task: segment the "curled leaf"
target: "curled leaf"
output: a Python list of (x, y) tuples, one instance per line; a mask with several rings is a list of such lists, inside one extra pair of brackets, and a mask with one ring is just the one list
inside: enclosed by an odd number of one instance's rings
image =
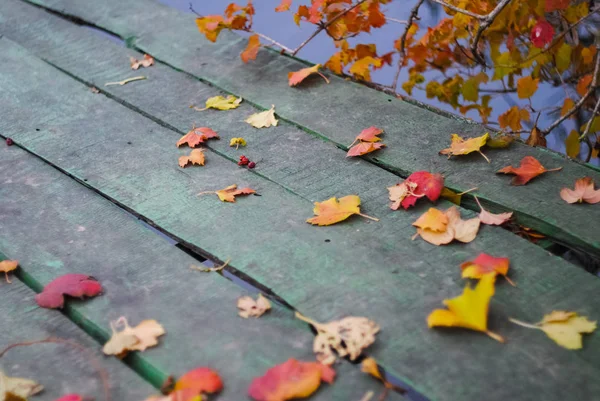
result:
[(446, 231), (448, 223), (448, 218), (443, 212), (439, 210), (434, 208), (430, 208), (427, 212), (420, 216), (412, 225), (420, 228), (430, 230), (436, 232), (442, 232)]
[[(584, 177), (576, 180), (574, 189), (565, 188), (561, 189), (560, 194), (561, 198), (570, 204), (579, 202), (580, 203), (584, 202), (592, 204), (600, 202), (600, 189), (594, 191), (594, 183), (591, 177)], [(0, 272), (1, 268), (1, 261), (0, 264)]]
[(4, 272), (5, 274), (5, 278), (7, 283), (11, 283), (8, 273), (15, 270), (18, 266), (18, 261), (16, 260), (2, 260), (4, 261), (0, 261), (0, 272)]
[(516, 285), (507, 276), (509, 268), (509, 258), (501, 257), (494, 257), (485, 253), (481, 253), (473, 260), (467, 261), (461, 264), (462, 274), (462, 278), (468, 278), (479, 279), (488, 274), (500, 275), (504, 276), (509, 283), (514, 286)]
[(505, 148), (509, 147), (512, 142), (514, 142), (515, 138), (514, 136), (510, 135), (497, 135), (499, 136), (491, 137), (486, 141), (486, 146), (490, 148)]
[(141, 67), (149, 67), (153, 65), (154, 63), (154, 59), (151, 55), (145, 54), (142, 60), (138, 60), (134, 57), (130, 57), (130, 59), (131, 69), (136, 70), (140, 68)]
[(62, 308), (64, 304), (64, 295), (78, 298), (89, 297), (94, 297), (102, 292), (102, 286), (95, 278), (82, 274), (66, 274), (55, 279), (46, 285), (41, 293), (36, 295), (35, 298), (38, 305), (45, 308)]
[(514, 319), (508, 319), (514, 323), (529, 328), (542, 330), (554, 341), (562, 347), (573, 350), (582, 348), (582, 334), (587, 333), (591, 333), (596, 329), (597, 325), (595, 321), (590, 321), (587, 317), (579, 316), (576, 312), (558, 311), (554, 311), (544, 316), (543, 320), (535, 324), (530, 324)]
[(468, 284), (464, 289), (463, 294), (455, 298), (444, 300), (443, 302), (449, 309), (436, 309), (428, 316), (427, 321), (429, 327), (460, 327), (485, 333), (494, 339), (500, 342), (504, 342), (503, 337), (488, 330), (487, 324), (489, 305), (490, 300), (494, 293), (494, 288), (495, 274), (485, 274), (473, 290)]
[(275, 107), (273, 104), (271, 109), (261, 112), (253, 114), (244, 121), (256, 128), (267, 128), (271, 126), (278, 126), (278, 121), (275, 117)]
[(434, 202), (439, 198), (444, 187), (444, 180), (441, 174), (426, 172), (428, 171), (417, 171), (408, 176), (405, 181), (410, 188), (412, 188), (411, 192), (405, 197), (401, 203), (402, 207), (405, 209), (415, 205), (418, 199), (426, 197), (431, 201)]
[(288, 73), (288, 82), (290, 87), (295, 86), (302, 82), (306, 78), (312, 74), (319, 74), (329, 85), (329, 79), (319, 71), (321, 64), (317, 64), (312, 67), (305, 68), (297, 71)]
[(515, 175), (511, 183), (516, 186), (520, 185), (524, 185), (532, 179), (546, 172), (557, 171), (561, 170), (562, 167), (551, 169), (546, 169), (538, 160), (531, 156), (525, 156), (521, 161), (521, 165), (517, 168), (510, 166), (505, 167), (497, 171), (497, 173), (511, 174)]
[(116, 355), (120, 357), (125, 355), (130, 351), (143, 351), (149, 347), (152, 347), (158, 344), (157, 338), (165, 334), (164, 328), (155, 320), (145, 320), (141, 322), (136, 326), (132, 328), (128, 323), (126, 317), (122, 317), (110, 323), (112, 335), (108, 342), (103, 346), (103, 352), (108, 355)]
[(497, 214), (494, 214), (484, 209), (480, 203), (477, 197), (475, 196), (476, 201), (481, 210), (479, 217), (481, 223), (491, 225), (501, 225), (511, 219), (513, 212), (509, 212)]
[(256, 401), (282, 401), (308, 397), (317, 390), (320, 385), (321, 381), (331, 384), (335, 377), (335, 371), (330, 367), (317, 362), (303, 362), (291, 358), (286, 362), (271, 368), (262, 376), (254, 379), (250, 385), (248, 392), (249, 396)]
[(246, 296), (239, 298), (237, 303), (238, 313), (242, 318), (255, 317), (257, 318), (261, 316), (266, 312), (271, 309), (271, 304), (268, 299), (261, 294), (259, 294), (256, 300), (252, 299), (250, 296)]
[(0, 370), (0, 400), (11, 401), (25, 401), (28, 397), (36, 394), (42, 391), (44, 387), (33, 380), (15, 377), (6, 376), (2, 370)]
[(187, 144), (189, 147), (193, 148), (204, 142), (209, 139), (214, 138), (218, 139), (219, 137), (217, 133), (211, 129), (207, 127), (193, 127), (188, 133), (180, 138), (177, 143), (177, 147)]
[(179, 167), (185, 168), (190, 162), (193, 166), (195, 164), (199, 165), (204, 166), (205, 162), (205, 157), (203, 149), (193, 149), (189, 156), (183, 156), (179, 157)]
[(226, 98), (222, 96), (215, 96), (210, 98), (206, 100), (205, 104), (205, 108), (199, 108), (192, 106), (191, 107), (198, 111), (203, 111), (212, 108), (220, 110), (228, 110), (237, 108), (242, 101), (242, 97), (238, 98), (232, 95), (228, 95)]
[(398, 210), (406, 197), (413, 193), (414, 189), (416, 188), (417, 184), (411, 182), (405, 181), (394, 186), (387, 188), (389, 192), (389, 198), (393, 203), (389, 206), (393, 210)]
[(341, 357), (348, 356), (351, 361), (359, 357), (364, 349), (370, 346), (375, 340), (375, 335), (380, 331), (380, 327), (373, 321), (364, 317), (356, 317), (352, 316), (340, 320), (322, 324), (312, 320), (296, 312), (297, 318), (310, 324), (317, 330), (317, 335), (314, 340), (313, 349), (317, 356), (317, 360), (324, 364), (329, 365), (333, 364), (336, 360), (336, 355), (334, 351)]
[(256, 191), (248, 187), (244, 188), (238, 189), (236, 184), (227, 187), (223, 189), (216, 191), (206, 191), (198, 193), (197, 195), (201, 195), (209, 193), (213, 193), (217, 195), (221, 201), (226, 202), (235, 202), (235, 197), (241, 195), (247, 195), (255, 193)]
[(369, 153), (373, 152), (382, 148), (386, 147), (386, 145), (381, 143), (360, 142), (349, 149), (346, 156), (349, 157), (356, 156), (360, 156)]
[(439, 152), (441, 154), (448, 155), (448, 159), (449, 158), (454, 155), (465, 155), (474, 152), (478, 152), (485, 158), (488, 163), (491, 161), (481, 152), (480, 148), (485, 145), (489, 137), (489, 132), (479, 137), (471, 138), (466, 140), (456, 134), (452, 134), (451, 139), (451, 147), (444, 149)]
[(325, 226), (334, 224), (345, 220), (355, 214), (378, 222), (378, 219), (360, 213), (360, 198), (355, 195), (349, 195), (339, 199), (339, 200), (334, 197), (322, 202), (316, 202), (313, 211), (316, 216), (307, 220), (307, 222), (314, 225)]

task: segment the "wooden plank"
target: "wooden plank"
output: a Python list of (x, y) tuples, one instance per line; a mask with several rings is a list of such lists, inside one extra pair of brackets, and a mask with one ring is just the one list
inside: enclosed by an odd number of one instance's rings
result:
[[(260, 319), (243, 319), (237, 316), (236, 299), (250, 293), (219, 275), (191, 271), (188, 266), (200, 263), (155, 234), (119, 208), (16, 146), (0, 146), (0, 222), (2, 229), (0, 248), (8, 256), (20, 260), (26, 282), (37, 290), (60, 274), (75, 272), (93, 275), (101, 281), (106, 291), (102, 296), (83, 302), (70, 302), (66, 314), (103, 343), (109, 338), (109, 321), (125, 315), (132, 325), (149, 318), (157, 319), (167, 330), (158, 347), (127, 357), (126, 362), (158, 388), (170, 374), (179, 375), (198, 366), (208, 366), (220, 372), (225, 384), (222, 399), (244, 400), (250, 381), (273, 365), (292, 357), (303, 360), (314, 360), (312, 349), (313, 336), (307, 325), (293, 318), (293, 312), (274, 303), (272, 311)], [(40, 339), (52, 335), (79, 340), (67, 319), (57, 311), (46, 311), (36, 307), (31, 290), (0, 284), (3, 303), (0, 309), (3, 317), (0, 346), (20, 341)], [(79, 376), (75, 369), (82, 366), (82, 360), (67, 359), (57, 364), (58, 357), (50, 352), (63, 348), (50, 346), (48, 351), (13, 352), (7, 369), (17, 363), (25, 370), (32, 359), (24, 356), (40, 355), (39, 368), (35, 376), (52, 387), (47, 368), (53, 363), (63, 371), (55, 377), (63, 390), (97, 386), (85, 368)], [(314, 398), (318, 400), (358, 400), (367, 390), (382, 391), (382, 386), (350, 363), (344, 362), (336, 366), (338, 378), (334, 386), (324, 386)], [(158, 391), (147, 384), (132, 386), (134, 374), (114, 358), (104, 358), (110, 368), (114, 400), (141, 400)], [(58, 399), (57, 390), (52, 389), (44, 400)], [(11, 302), (13, 287), (19, 302)], [(92, 346), (99, 353), (101, 345), (93, 342)], [(390, 399), (400, 399), (395, 392)], [(70, 375), (70, 381), (66, 381), (64, 375)]]
[[(48, 343), (23, 347), (17, 347), (7, 352), (0, 360), (0, 367), (6, 375), (33, 379), (44, 386), (44, 391), (32, 398), (39, 401), (53, 401), (64, 395), (71, 393), (78, 393), (88, 398), (103, 401), (105, 396), (102, 374), (106, 374), (108, 393), (113, 400), (141, 400), (154, 391), (153, 387), (116, 358), (105, 358), (100, 351), (97, 343), (60, 312), (38, 308), (35, 304), (34, 292), (13, 276), (12, 284), (0, 283), (2, 325), (0, 325), (0, 349), (4, 349), (9, 345), (31, 341), (43, 340), (51, 337), (70, 341), (82, 347), (83, 350), (61, 343)], [(0, 260), (6, 259), (1, 253)], [(2, 236), (8, 236), (5, 231)]]
[[(120, 36), (141, 51), (146, 52), (163, 61), (265, 108), (276, 102), (279, 116), (303, 127), (314, 135), (326, 138), (342, 148), (350, 144), (361, 128), (373, 125), (386, 129), (385, 142), (389, 147), (368, 159), (402, 176), (418, 170), (438, 171), (446, 175), (446, 186), (461, 192), (477, 186), (479, 199), (494, 212), (512, 210), (520, 223), (544, 233), (558, 242), (600, 256), (599, 228), (579, 223), (589, 219), (600, 220), (600, 209), (590, 207), (573, 207), (558, 197), (561, 187), (571, 187), (577, 178), (591, 176), (600, 184), (600, 173), (593, 166), (568, 162), (563, 156), (545, 149), (534, 149), (518, 142), (509, 150), (491, 150), (487, 152), (493, 163), (488, 164), (478, 155), (457, 158), (449, 161), (436, 153), (449, 144), (451, 132), (471, 136), (484, 134), (484, 128), (459, 118), (451, 118), (333, 76), (331, 85), (324, 85), (319, 81), (294, 90), (287, 87), (286, 73), (305, 67), (303, 62), (268, 51), (261, 50), (255, 63), (242, 64), (239, 55), (246, 45), (245, 39), (224, 31), (216, 45), (207, 41), (197, 32), (192, 15), (181, 13), (151, 0), (131, 0), (125, 6), (118, 0), (105, 1), (100, 5), (72, 0), (26, 0), (64, 13), (78, 16)], [(524, 187), (509, 186), (510, 177), (493, 174), (504, 166), (518, 164), (525, 155), (533, 155), (548, 167), (564, 167), (560, 174), (549, 174)], [(467, 195), (464, 205), (478, 211), (472, 198)]]
[[(172, 145), (178, 135), (63, 77), (18, 49), (7, 45), (3, 52), (7, 61), (0, 64), (0, 87), (8, 94), (0, 104), (6, 115), (0, 122), (3, 135), (11, 135), (23, 146), (58, 165), (111, 198), (125, 204), (175, 236), (222, 260), (234, 255), (233, 266), (269, 287), (305, 314), (324, 321), (350, 314), (371, 316), (384, 328), (371, 352), (392, 373), (401, 377), (432, 399), (480, 399), (484, 393), (488, 399), (524, 399), (533, 392), (550, 401), (580, 391), (583, 399), (597, 391), (592, 377), (597, 374), (600, 359), (597, 335), (586, 340), (586, 353), (570, 353), (505, 321), (508, 315), (534, 321), (550, 309), (568, 308), (593, 316), (598, 302), (585, 295), (597, 290), (599, 283), (580, 270), (503, 230), (485, 227), (473, 244), (435, 248), (420, 241), (410, 241), (410, 223), (423, 211), (422, 207), (411, 213), (394, 213), (388, 209), (383, 190), (358, 193), (365, 201), (365, 211), (383, 219), (377, 224), (355, 219), (335, 227), (315, 228), (304, 223), (313, 205), (286, 189), (209, 151), (207, 166), (181, 172), (173, 162), (181, 152)], [(424, 322), (429, 311), (440, 306), (443, 298), (457, 294), (464, 285), (458, 276), (458, 264), (482, 251), (498, 255), (509, 253), (519, 287), (518, 291), (501, 284), (492, 306), (491, 326), (509, 338), (510, 343), (502, 346), (476, 333), (428, 330)], [(194, 198), (196, 191), (226, 186), (233, 182), (257, 188), (262, 196), (246, 198), (236, 204), (223, 204), (210, 197)], [(574, 381), (557, 380), (554, 372), (558, 369), (578, 369)], [(345, 196), (357, 179), (350, 177), (331, 190)], [(23, 103), (38, 111), (35, 122), (24, 118)], [(375, 181), (385, 172), (377, 168), (370, 179), (376, 187), (386, 188)], [(145, 94), (150, 81), (140, 81), (136, 88)], [(495, 366), (503, 374), (489, 376), (489, 366)], [(230, 111), (229, 119), (235, 122), (245, 117)], [(513, 386), (506, 386), (505, 376), (509, 374)], [(42, 105), (60, 105), (50, 111)], [(158, 67), (152, 76), (161, 80)], [(152, 169), (143, 160), (152, 160)], [(15, 89), (9, 82), (20, 82)], [(18, 71), (8, 66), (19, 64)]]

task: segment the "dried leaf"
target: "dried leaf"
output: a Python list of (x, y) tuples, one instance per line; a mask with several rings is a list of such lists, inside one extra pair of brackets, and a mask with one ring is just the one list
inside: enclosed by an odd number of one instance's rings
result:
[(240, 146), (245, 147), (247, 144), (244, 138), (238, 137), (240, 138), (231, 138), (229, 146), (231, 147), (235, 146), (236, 148), (236, 149)]
[[(416, 221), (413, 225), (417, 226), (417, 233), (413, 238), (420, 236), (426, 241), (434, 245), (442, 245), (450, 243), (453, 239), (466, 243), (471, 242), (476, 236), (478, 232), (480, 224), (479, 218), (474, 218), (467, 220), (462, 220), (459, 211), (454, 205), (443, 213), (435, 208), (431, 208)], [(445, 222), (445, 228), (442, 228)]]
[(510, 262), (508, 258), (498, 257), (494, 257), (485, 253), (480, 253), (474, 260), (465, 262), (461, 264), (462, 273), (462, 277), (465, 278), (481, 279), (486, 274), (491, 274), (495, 275), (499, 274), (505, 277), (508, 282), (515, 287), (515, 284), (507, 276)]
[(154, 59), (151, 55), (145, 54), (142, 60), (138, 60), (134, 57), (130, 57), (130, 59), (131, 69), (136, 70), (140, 68), (141, 67), (149, 67), (153, 65), (154, 63)]
[(201, 195), (209, 193), (213, 193), (217, 195), (221, 201), (226, 202), (235, 202), (235, 197), (241, 195), (247, 195), (255, 193), (256, 191), (248, 187), (244, 188), (238, 189), (236, 184), (227, 187), (223, 189), (216, 191), (207, 191), (198, 193), (197, 195)]
[(517, 81), (517, 94), (520, 99), (526, 99), (532, 97), (538, 89), (540, 79), (538, 78), (534, 79), (533, 77), (529, 76), (524, 76)]
[[(594, 191), (594, 183), (592, 177), (584, 177), (576, 180), (574, 190), (567, 188), (560, 189), (560, 197), (568, 203), (587, 202), (585, 203), (595, 204), (600, 202), (600, 189)], [(0, 271), (2, 271), (1, 266), (2, 262), (0, 262)]]
[(237, 303), (238, 313), (242, 318), (255, 317), (257, 318), (261, 316), (266, 312), (271, 309), (271, 304), (268, 299), (261, 294), (259, 294), (257, 300), (252, 299), (250, 296), (246, 296), (239, 298)]
[(527, 145), (535, 147), (545, 147), (547, 146), (547, 142), (545, 137), (541, 131), (536, 127), (538, 126), (534, 126), (526, 142)]
[(471, 138), (466, 140), (456, 134), (452, 134), (451, 141), (451, 147), (442, 150), (438, 153), (448, 155), (448, 159), (449, 158), (454, 155), (465, 155), (474, 152), (478, 152), (489, 162), (491, 161), (481, 152), (480, 148), (485, 145), (489, 137), (489, 132), (479, 137)]
[(55, 279), (45, 286), (42, 292), (35, 297), (37, 303), (40, 307), (47, 308), (62, 308), (64, 304), (64, 295), (80, 298), (86, 297), (94, 297), (102, 292), (102, 286), (95, 278), (82, 274), (66, 274)]
[(183, 156), (179, 157), (179, 167), (185, 168), (190, 162), (193, 166), (195, 164), (204, 166), (205, 162), (205, 157), (203, 149), (193, 149), (189, 156)]
[(382, 148), (386, 147), (386, 145), (381, 143), (361, 142), (348, 149), (350, 150), (347, 153), (346, 157), (359, 156), (378, 150)]
[(43, 386), (32, 380), (22, 378), (6, 376), (2, 370), (0, 370), (0, 400), (13, 401), (18, 401), (22, 400), (25, 401), (30, 396), (37, 394), (43, 390)]
[(209, 139), (214, 138), (218, 139), (219, 137), (217, 133), (211, 129), (207, 127), (193, 127), (188, 133), (180, 138), (177, 143), (177, 147), (187, 144), (189, 147), (193, 148), (204, 142)]
[(339, 201), (334, 197), (322, 202), (316, 202), (313, 211), (316, 216), (307, 220), (307, 222), (314, 225), (325, 226), (334, 224), (345, 220), (355, 214), (378, 222), (378, 219), (360, 213), (360, 198), (355, 195), (349, 195), (339, 199)]
[(385, 131), (374, 126), (370, 127), (365, 129), (356, 137), (354, 141), (351, 145), (358, 141), (369, 142), (378, 142), (382, 139), (378, 137)]
[(484, 209), (480, 203), (477, 197), (475, 196), (476, 201), (481, 210), (479, 217), (481, 223), (491, 225), (501, 225), (511, 219), (513, 212), (509, 212), (497, 214), (494, 214)]
[(0, 272), (4, 272), (5, 274), (5, 278), (7, 283), (11, 283), (8, 273), (15, 270), (18, 266), (18, 261), (16, 260), (2, 260), (4, 261), (0, 261)]
[(444, 304), (448, 307), (448, 310), (442, 309), (436, 309), (428, 316), (427, 321), (429, 327), (460, 327), (485, 333), (497, 341), (504, 342), (504, 339), (499, 335), (488, 330), (487, 325), (488, 312), (490, 299), (494, 294), (494, 290), (495, 274), (486, 274), (481, 279), (473, 290), (468, 284), (464, 289), (463, 294), (455, 298), (444, 300)]
[(322, 67), (321, 64), (317, 64), (312, 67), (305, 68), (297, 71), (288, 73), (288, 82), (290, 87), (295, 86), (302, 82), (306, 78), (312, 74), (319, 74), (329, 85), (329, 80), (326, 76), (319, 72), (319, 69)]
[(234, 109), (238, 107), (242, 101), (242, 97), (238, 98), (229, 94), (226, 98), (222, 96), (217, 96), (207, 99), (205, 105), (206, 107), (201, 109), (196, 107), (192, 106), (191, 107), (199, 111), (208, 110), (206, 109), (212, 108), (220, 110), (227, 110)]
[(275, 117), (275, 107), (273, 104), (271, 109), (261, 112), (253, 114), (244, 121), (256, 128), (267, 128), (271, 126), (278, 126), (278, 121)]
[(174, 391), (187, 390), (192, 390), (197, 394), (211, 394), (219, 392), (223, 389), (223, 384), (219, 374), (215, 371), (206, 367), (199, 367), (186, 373), (177, 380), (174, 387)]
[(248, 392), (249, 396), (257, 401), (282, 401), (299, 398), (304, 398), (308, 397), (317, 390), (320, 385), (321, 381), (331, 384), (335, 377), (335, 371), (330, 367), (317, 362), (303, 362), (290, 358), (289, 360), (268, 370), (263, 376), (254, 379), (250, 385)]
[(474, 218), (466, 220), (461, 219), (459, 211), (457, 207), (453, 206), (444, 212), (448, 218), (448, 227), (452, 228), (454, 232), (454, 239), (464, 243), (468, 243), (474, 240), (478, 232), (480, 226), (480, 222), (479, 218)]
[(343, 357), (348, 356), (352, 362), (361, 355), (362, 351), (371, 345), (375, 340), (375, 335), (380, 331), (380, 327), (374, 322), (364, 317), (356, 317), (352, 316), (340, 320), (322, 324), (312, 320), (296, 312), (296, 317), (312, 325), (317, 331), (317, 335), (314, 340), (313, 350), (317, 355), (317, 360), (324, 364), (329, 365), (333, 364), (336, 360), (336, 356), (335, 351), (339, 357)]
[(514, 319), (508, 319), (512, 322), (527, 328), (538, 329), (543, 331), (554, 341), (562, 347), (573, 350), (582, 348), (582, 333), (591, 333), (596, 329), (597, 325), (595, 321), (590, 321), (587, 317), (579, 316), (576, 312), (558, 311), (553, 311), (552, 313), (545, 315), (542, 321), (535, 324), (530, 324)]
[(508, 148), (513, 141), (514, 143), (515, 137), (511, 135), (497, 135), (499, 136), (491, 137), (486, 141), (486, 146), (490, 148)]
[(439, 210), (434, 208), (430, 208), (427, 212), (420, 216), (412, 225), (420, 228), (429, 230), (437, 232), (442, 232), (446, 231), (448, 223), (448, 218), (443, 212)]
[(403, 201), (408, 195), (412, 193), (417, 186), (417, 184), (409, 181), (405, 181), (394, 186), (387, 188), (389, 192), (389, 199), (394, 202), (389, 206), (393, 210), (398, 210), (401, 205)]
[(558, 171), (562, 169), (562, 167), (546, 170), (538, 160), (531, 156), (525, 156), (521, 161), (521, 165), (517, 168), (510, 166), (505, 167), (502, 169), (497, 171), (497, 173), (512, 174), (516, 175), (512, 181), (512, 185), (524, 185), (532, 179), (546, 172), (554, 171)]
[(261, 45), (259, 35), (254, 34), (249, 37), (247, 46), (244, 51), (240, 55), (243, 62), (246, 63), (250, 60), (255, 60)]
[(108, 342), (103, 346), (103, 352), (108, 355), (124, 356), (130, 351), (143, 351), (147, 348), (152, 347), (158, 344), (157, 338), (165, 334), (164, 328), (155, 320), (145, 320), (141, 322), (135, 327), (130, 327), (125, 317), (122, 317), (110, 323), (112, 335)]
[(426, 196), (430, 201), (435, 202), (439, 198), (444, 187), (444, 180), (441, 174), (435, 174), (425, 171), (417, 171), (408, 176), (405, 181), (410, 188), (414, 187), (408, 195), (404, 199), (401, 204), (404, 209), (408, 209), (409, 207), (414, 206), (418, 199)]

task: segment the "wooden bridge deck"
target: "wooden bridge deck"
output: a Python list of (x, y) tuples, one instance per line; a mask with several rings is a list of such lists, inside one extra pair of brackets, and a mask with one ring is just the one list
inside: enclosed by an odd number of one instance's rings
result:
[[(193, 18), (150, 0), (119, 1), (33, 0), (3, 0), (0, 5), (0, 137), (11, 137), (18, 146), (0, 146), (0, 258), (19, 259), (21, 268), (13, 285), (1, 283), (3, 324), (0, 346), (52, 336), (72, 338), (97, 352), (109, 336), (109, 321), (124, 315), (132, 322), (155, 318), (168, 330), (158, 347), (129, 356), (122, 362), (97, 355), (108, 374), (114, 400), (140, 400), (156, 391), (169, 375), (179, 375), (199, 365), (218, 369), (226, 384), (219, 400), (244, 400), (250, 380), (291, 357), (311, 361), (313, 335), (307, 325), (293, 318), (294, 309), (321, 322), (353, 315), (370, 317), (383, 328), (375, 344), (366, 351), (409, 390), (404, 400), (600, 400), (600, 335), (587, 336), (582, 352), (564, 350), (542, 335), (508, 323), (508, 316), (534, 322), (553, 309), (570, 309), (598, 320), (600, 279), (502, 228), (485, 226), (473, 243), (438, 247), (411, 239), (415, 229), (411, 225), (429, 205), (421, 205), (407, 212), (389, 210), (386, 189), (411, 173), (422, 169), (443, 173), (448, 187), (459, 192), (478, 186), (476, 194), (491, 211), (514, 210), (516, 221), (545, 235), (554, 242), (598, 258), (600, 250), (600, 207), (565, 204), (557, 192), (585, 175), (600, 183), (600, 171), (549, 151), (516, 144), (508, 151), (490, 151), (491, 165), (478, 156), (449, 160), (436, 154), (449, 143), (450, 134), (482, 135), (482, 127), (331, 76), (330, 86), (314, 82), (297, 89), (287, 87), (286, 74), (305, 66), (301, 61), (262, 49), (256, 62), (244, 66), (238, 56), (244, 41), (229, 33), (216, 44), (207, 43), (196, 30)], [(473, 331), (428, 330), (425, 319), (444, 299), (458, 295), (464, 285), (457, 266), (481, 252), (509, 256), (516, 288), (500, 284), (491, 305), (490, 326), (509, 340), (503, 345)], [(12, 352), (0, 360), (7, 375), (16, 376), (26, 369), (49, 389), (35, 399), (51, 401), (69, 390), (102, 399), (102, 386), (77, 354), (58, 355), (60, 344)], [(104, 295), (84, 302), (69, 301), (64, 313), (37, 309), (31, 296), (58, 275), (77, 272), (93, 275), (105, 285)], [(311, 215), (313, 202), (358, 193), (363, 212), (380, 218), (379, 223), (355, 219), (330, 227), (312, 227), (304, 222)], [(359, 400), (368, 390), (381, 391), (381, 384), (360, 372), (360, 367), (343, 360), (335, 385), (321, 387), (313, 400)], [(222, 139), (208, 143), (206, 166), (181, 170), (175, 161), (184, 152), (173, 145), (193, 124), (212, 127)], [(525, 187), (510, 187), (508, 177), (493, 174), (499, 168), (515, 163), (530, 154), (549, 167), (564, 167), (562, 172), (544, 175)], [(235, 299), (252, 291), (245, 283), (250, 283), (281, 303), (261, 319), (245, 320), (236, 316)], [(360, 130), (373, 124), (385, 130), (386, 149), (372, 156), (348, 160), (344, 152)], [(223, 188), (234, 183), (256, 189), (262, 196), (248, 197), (233, 205), (194, 195), (199, 191)], [(224, 92), (245, 98), (237, 110), (198, 112), (187, 107)], [(244, 118), (275, 103), (280, 126), (259, 131), (242, 122)], [(192, 271), (188, 265), (199, 263), (191, 254), (200, 255), (216, 263), (232, 258), (223, 276)], [(135, 73), (129, 69), (128, 56), (141, 57), (145, 52), (155, 57), (157, 65)], [(259, 163), (254, 170), (241, 169), (235, 164), (242, 153)], [(129, 49), (84, 26), (98, 27), (126, 41)], [(147, 75), (149, 79), (122, 86), (103, 86), (136, 75)], [(470, 196), (465, 195), (461, 214), (471, 215), (478, 210)], [(244, 137), (250, 145), (242, 151), (228, 146), (232, 137)], [(136, 219), (146, 221), (181, 245), (177, 248)], [(402, 399), (401, 394), (391, 393), (388, 399)], [(34, 358), (45, 363), (26, 366)]]

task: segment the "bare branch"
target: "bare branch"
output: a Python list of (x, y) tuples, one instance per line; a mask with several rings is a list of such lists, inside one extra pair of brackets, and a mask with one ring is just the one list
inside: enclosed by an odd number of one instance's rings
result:
[(285, 51), (289, 53), (293, 53), (293, 50), (280, 43), (269, 37), (253, 30), (247, 30), (247, 32), (255, 34), (264, 39), (270, 41), (273, 45), (277, 46)]
[(486, 65), (485, 60), (479, 51), (478, 46), (483, 33), (494, 21), (499, 14), (512, 0), (502, 0), (491, 13), (490, 13), (482, 19), (479, 27), (476, 33), (475, 38), (471, 46), (471, 50), (473, 55), (477, 61), (481, 64), (485, 66)]
[(486, 19), (486, 16), (470, 12), (470, 11), (459, 8), (453, 5), (441, 0), (429, 0), (435, 3), (437, 3), (452, 10), (469, 16), (483, 21), (484, 20)]
[(419, 0), (412, 10), (410, 15), (405, 29), (401, 39), (399, 53), (400, 51), (400, 58), (398, 62), (398, 67), (392, 83), (392, 91), (396, 92), (398, 81), (404, 62), (406, 54), (406, 48), (405, 50), (407, 36), (410, 29), (415, 19), (419, 19), (418, 18), (419, 9), (425, 0)]
[(586, 127), (584, 131), (579, 138), (580, 141), (583, 141), (588, 135), (593, 121), (596, 117), (597, 114), (600, 109), (600, 96), (599, 96), (594, 109), (591, 116), (586, 125)]

